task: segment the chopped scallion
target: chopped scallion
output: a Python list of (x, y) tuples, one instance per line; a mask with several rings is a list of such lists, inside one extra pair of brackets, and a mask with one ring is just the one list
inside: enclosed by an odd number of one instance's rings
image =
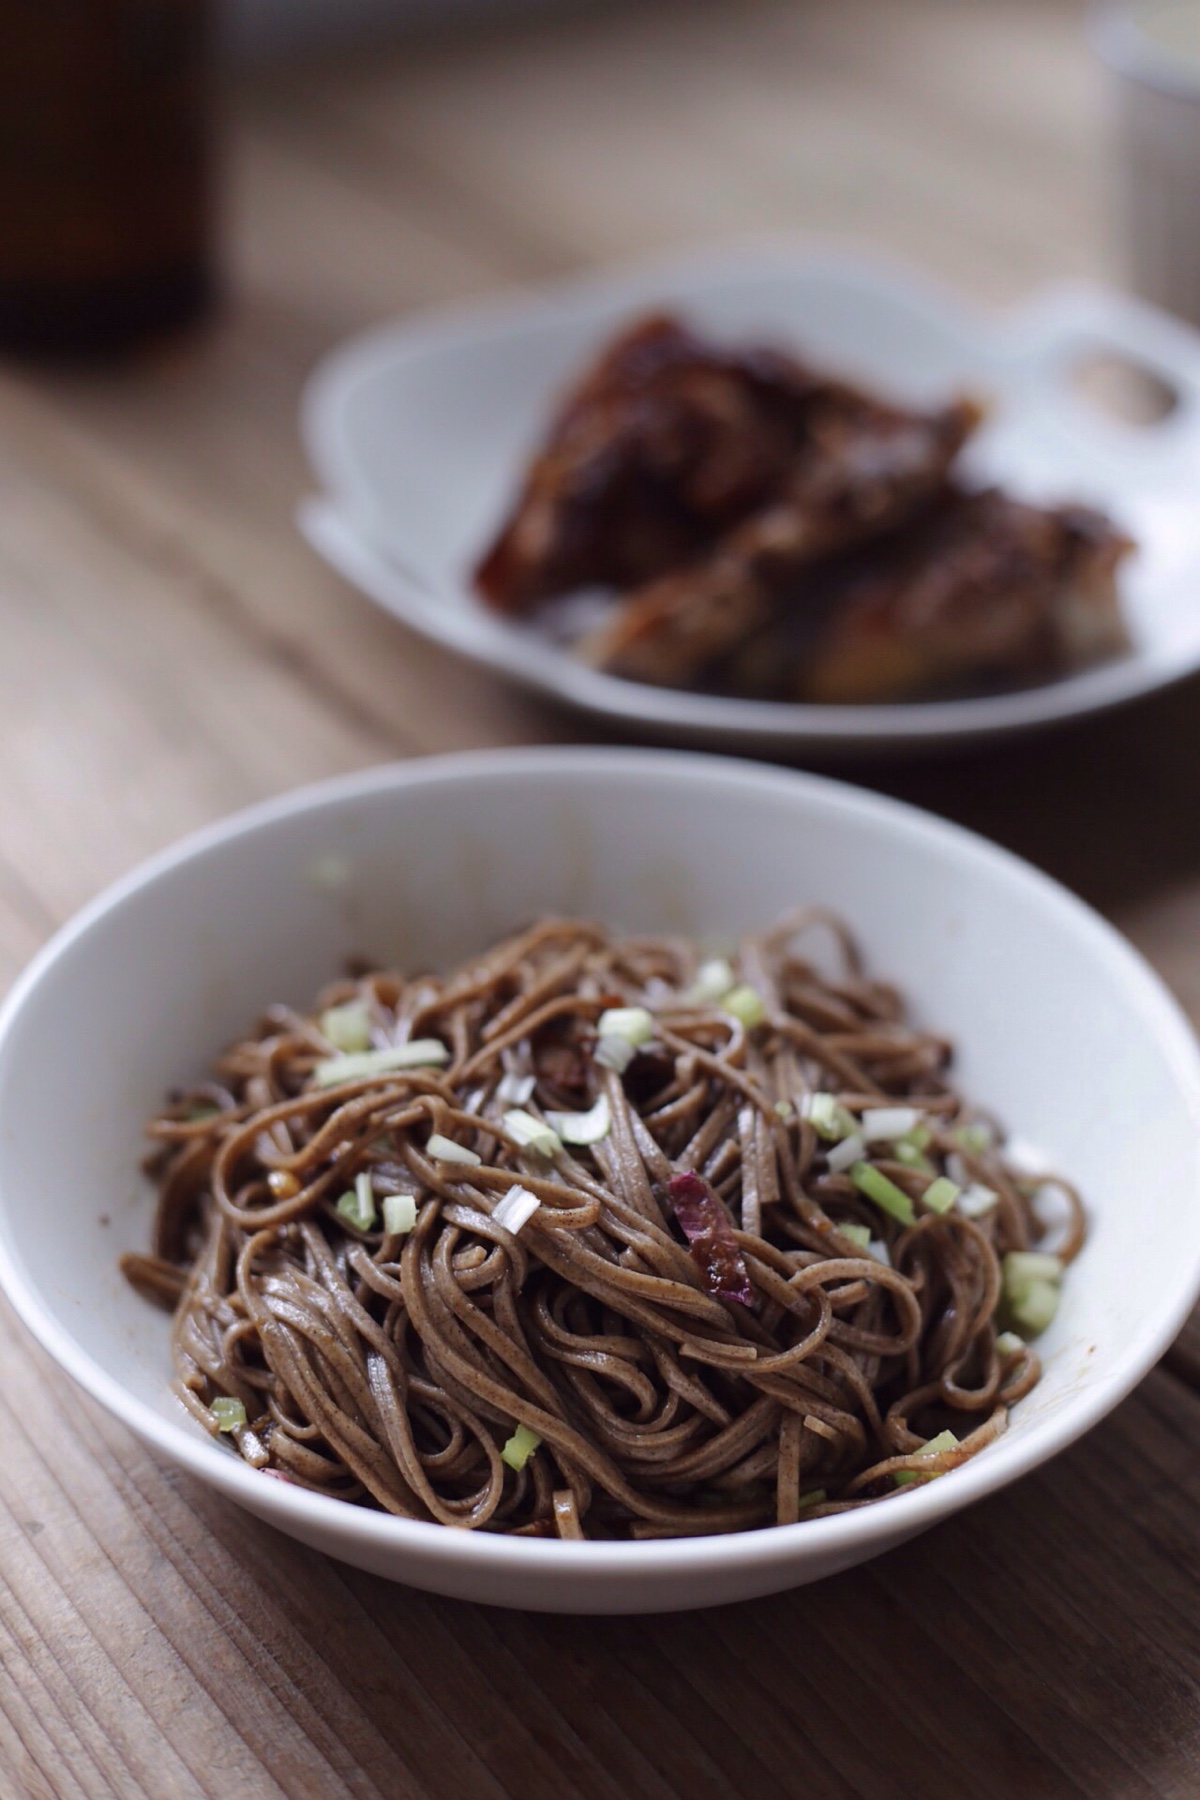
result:
[(1030, 1280), (1039, 1279), (1057, 1282), (1062, 1279), (1063, 1265), (1059, 1257), (1044, 1252), (1012, 1251), (1003, 1257), (1003, 1270), (1006, 1292), (1014, 1292)]
[(471, 1166), (479, 1166), (482, 1160), (476, 1152), (439, 1133), (432, 1133), (427, 1141), (426, 1150), (429, 1155), (439, 1161)]
[(837, 1224), (836, 1228), (840, 1235), (849, 1240), (865, 1251), (868, 1247), (871, 1240), (870, 1228), (864, 1224), (853, 1222), (843, 1222)]
[(654, 1018), (645, 1007), (629, 1007), (608, 1009), (600, 1015), (597, 1025), (597, 1033), (600, 1038), (611, 1036), (622, 1038), (633, 1047), (640, 1047), (651, 1039), (654, 1032)]
[(522, 1148), (528, 1148), (545, 1157), (553, 1157), (562, 1147), (562, 1142), (555, 1130), (545, 1122), (522, 1110), (512, 1108), (503, 1115), (503, 1127)]
[(797, 1506), (799, 1511), (803, 1511), (825, 1502), (828, 1494), (824, 1488), (816, 1488), (799, 1496)]
[(491, 1216), (494, 1221), (513, 1235), (518, 1235), (523, 1228), (539, 1209), (541, 1203), (537, 1197), (520, 1185), (513, 1185), (493, 1208)]
[(974, 1219), (983, 1217), (995, 1209), (999, 1201), (999, 1194), (994, 1190), (981, 1183), (971, 1183), (964, 1191), (958, 1201), (958, 1210), (965, 1218)]
[(721, 1009), (732, 1014), (747, 1028), (752, 1028), (764, 1021), (766, 1010), (762, 998), (755, 989), (748, 984), (742, 983), (733, 988), (721, 998)]
[(935, 1173), (934, 1164), (925, 1156), (920, 1148), (910, 1141), (902, 1140), (892, 1145), (892, 1156), (906, 1166), (930, 1175)]
[(922, 1120), (922, 1114), (918, 1109), (907, 1107), (866, 1108), (862, 1113), (861, 1124), (862, 1134), (868, 1143), (881, 1141), (888, 1142), (897, 1142), (913, 1132)]
[(836, 1142), (854, 1135), (857, 1130), (857, 1122), (853, 1115), (837, 1101), (836, 1096), (831, 1093), (817, 1091), (806, 1096), (801, 1100), (800, 1115), (812, 1124), (819, 1137), (826, 1141)]
[(220, 1433), (229, 1433), (247, 1424), (247, 1416), (244, 1403), (239, 1399), (223, 1396), (214, 1399), (210, 1404), (210, 1410)]
[[(953, 1432), (946, 1430), (929, 1440), (917, 1451), (913, 1453), (916, 1457), (928, 1457), (958, 1448), (958, 1441)], [(918, 1471), (908, 1470), (898, 1470), (893, 1472), (893, 1481), (899, 1486), (934, 1477), (937, 1472), (931, 1472), (931, 1477), (922, 1477)]]
[(736, 978), (732, 967), (726, 958), (717, 958), (706, 962), (699, 968), (695, 980), (679, 997), (690, 1004), (701, 1005), (718, 1001), (735, 986)]
[(323, 1035), (342, 1053), (366, 1052), (370, 1044), (370, 1018), (366, 1007), (359, 999), (326, 1009), (320, 1016), (319, 1027)]
[(937, 1213), (946, 1213), (960, 1197), (961, 1191), (957, 1184), (943, 1176), (935, 1179), (924, 1192), (922, 1196), (923, 1203), (928, 1209)]
[(851, 1180), (862, 1193), (882, 1210), (906, 1225), (912, 1225), (915, 1221), (915, 1213), (909, 1196), (877, 1168), (865, 1161), (857, 1161), (850, 1170)]
[(602, 1093), (589, 1111), (581, 1113), (575, 1112), (547, 1111), (547, 1122), (565, 1144), (588, 1145), (602, 1141), (610, 1133), (612, 1122), (611, 1113), (607, 1095)]
[(533, 1074), (520, 1075), (510, 1071), (505, 1073), (497, 1085), (495, 1092), (497, 1099), (509, 1105), (523, 1107), (533, 1094), (537, 1081)]
[(523, 1469), (529, 1457), (539, 1446), (542, 1440), (539, 1435), (520, 1423), (500, 1451), (500, 1457), (509, 1467), (518, 1472)]
[(959, 1187), (965, 1189), (971, 1184), (972, 1177), (962, 1156), (957, 1152), (952, 1152), (945, 1158), (946, 1173)]
[(996, 1350), (1001, 1357), (1006, 1358), (1024, 1354), (1027, 1348), (1024, 1340), (1016, 1333), (1012, 1331), (1003, 1331), (996, 1337)]
[(418, 1039), (401, 1045), (341, 1055), (318, 1062), (313, 1072), (313, 1084), (318, 1087), (327, 1087), (399, 1070), (424, 1066), (444, 1066), (449, 1060), (450, 1054), (445, 1044), (435, 1039)]
[(1002, 1260), (1003, 1292), (1011, 1318), (1024, 1335), (1035, 1336), (1048, 1327), (1057, 1312), (1063, 1265), (1058, 1257), (1046, 1253), (1017, 1251), (1007, 1253)]
[(593, 1060), (602, 1066), (622, 1075), (636, 1054), (635, 1046), (624, 1037), (610, 1033), (599, 1037), (593, 1051)]
[(415, 1227), (417, 1216), (416, 1198), (410, 1194), (392, 1194), (383, 1198), (382, 1206), (385, 1232), (391, 1235), (407, 1235)]
[(859, 1133), (855, 1132), (832, 1147), (827, 1153), (827, 1164), (832, 1173), (842, 1173), (866, 1156), (866, 1143)]
[(1019, 1297), (1010, 1299), (1009, 1308), (1014, 1321), (1031, 1336), (1036, 1336), (1046, 1329), (1055, 1317), (1061, 1292), (1056, 1282), (1033, 1278), (1022, 1290)]
[(341, 1217), (361, 1231), (369, 1231), (376, 1222), (376, 1209), (370, 1173), (362, 1170), (356, 1177), (354, 1190), (346, 1192), (339, 1198), (335, 1209)]

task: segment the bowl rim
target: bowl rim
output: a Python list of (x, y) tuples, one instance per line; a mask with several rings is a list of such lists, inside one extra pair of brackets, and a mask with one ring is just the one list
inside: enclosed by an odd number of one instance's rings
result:
[[(147, 1445), (262, 1518), (302, 1538), (353, 1542), (360, 1554), (468, 1573), (525, 1571), (535, 1586), (548, 1577), (708, 1574), (869, 1556), (874, 1539), (883, 1545), (916, 1533), (1016, 1480), (1077, 1440), (1126, 1397), (1171, 1343), (1200, 1295), (1200, 1208), (1193, 1241), (1171, 1260), (1169, 1301), (1133, 1334), (1120, 1365), (1072, 1396), (1057, 1415), (1035, 1421), (1019, 1441), (1004, 1437), (944, 1480), (898, 1493), (904, 1511), (881, 1505), (825, 1518), (723, 1535), (625, 1542), (519, 1539), (392, 1516), (264, 1478), (199, 1431), (182, 1410), (176, 1423), (134, 1396), (70, 1335), (27, 1274), (10, 1234), (11, 1201), (5, 1190), (4, 1151), (0, 1144), (0, 1287), (29, 1331), (66, 1373)], [(104, 919), (179, 867), (303, 813), (391, 791), (547, 775), (730, 784), (918, 836), (1023, 888), (1085, 936), (1147, 1025), (1166, 1059), (1195, 1128), (1193, 1182), (1200, 1190), (1200, 1048), (1181, 1009), (1150, 965), (1113, 926), (1053, 878), (975, 833), (912, 805), (820, 775), (745, 760), (693, 752), (618, 747), (534, 746), (413, 758), (319, 781), (238, 810), (185, 836), (106, 887), (55, 933), (19, 976), (0, 1008), (0, 1060), (49, 971)]]

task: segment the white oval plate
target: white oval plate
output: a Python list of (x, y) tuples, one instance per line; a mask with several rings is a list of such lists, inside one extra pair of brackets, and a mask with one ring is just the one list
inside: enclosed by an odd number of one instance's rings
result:
[[(300, 527), (325, 560), (407, 626), (508, 678), (622, 726), (685, 741), (866, 751), (986, 737), (1088, 714), (1154, 691), (1200, 668), (1200, 334), (1138, 302), (1096, 288), (1055, 288), (1006, 318), (981, 316), (930, 285), (877, 263), (760, 245), (736, 246), (385, 327), (336, 350), (313, 374), (303, 398), (301, 431), (323, 493), (301, 506)], [(980, 698), (891, 705), (817, 706), (721, 697), (631, 683), (584, 666), (535, 625), (504, 620), (473, 595), (469, 571), (504, 514), (560, 390), (616, 326), (645, 308), (673, 306), (715, 337), (771, 340), (914, 401), (929, 401), (966, 387), (991, 401), (991, 417), (963, 462), (971, 478), (998, 480), (1030, 500), (1089, 500), (1113, 514), (1141, 546), (1125, 572), (1122, 596), (1134, 646), (1128, 656), (1046, 686)], [(1120, 424), (1083, 399), (1072, 382), (1076, 367), (1107, 353), (1149, 369), (1178, 397), (1173, 412), (1153, 427)]]

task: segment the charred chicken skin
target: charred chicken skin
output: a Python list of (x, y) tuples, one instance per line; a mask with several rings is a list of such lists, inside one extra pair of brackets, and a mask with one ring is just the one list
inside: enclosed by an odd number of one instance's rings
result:
[(953, 464), (983, 414), (969, 398), (926, 410), (899, 407), (770, 348), (714, 348), (669, 315), (653, 315), (622, 331), (566, 397), (527, 474), (511, 514), (476, 569), (476, 584), (490, 606), (518, 616), (579, 589), (615, 589), (620, 597), (609, 617), (575, 646), (580, 657), (612, 673), (647, 683), (836, 703), (899, 699), (995, 684), (1026, 685), (1122, 650), (1126, 642), (1117, 602), (1116, 571), (1131, 543), (1102, 517), (1081, 507), (1038, 508), (993, 492), (973, 495), (954, 481)]

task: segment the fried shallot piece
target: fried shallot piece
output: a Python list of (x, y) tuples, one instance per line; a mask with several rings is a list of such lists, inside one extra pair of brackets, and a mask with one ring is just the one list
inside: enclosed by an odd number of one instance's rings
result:
[(1133, 544), (1104, 517), (1081, 506), (1042, 508), (1015, 500), (997, 490), (972, 493), (953, 490), (922, 519), (864, 549), (809, 570), (785, 593), (777, 594), (773, 623), (713, 673), (716, 685), (742, 694), (827, 703), (868, 703), (1040, 683), (1128, 648), (1116, 590), (1116, 571)]
[(950, 462), (979, 416), (966, 402), (930, 416), (900, 411), (767, 348), (717, 349), (700, 340), (670, 316), (654, 315), (633, 325), (613, 342), (564, 402), (542, 450), (535, 456), (512, 514), (476, 570), (476, 584), (487, 601), (502, 612), (521, 613), (554, 596), (593, 586), (637, 589), (709, 553), (713, 544), (745, 521), (763, 540), (761, 555), (787, 557), (790, 565), (883, 528), (941, 485)]

